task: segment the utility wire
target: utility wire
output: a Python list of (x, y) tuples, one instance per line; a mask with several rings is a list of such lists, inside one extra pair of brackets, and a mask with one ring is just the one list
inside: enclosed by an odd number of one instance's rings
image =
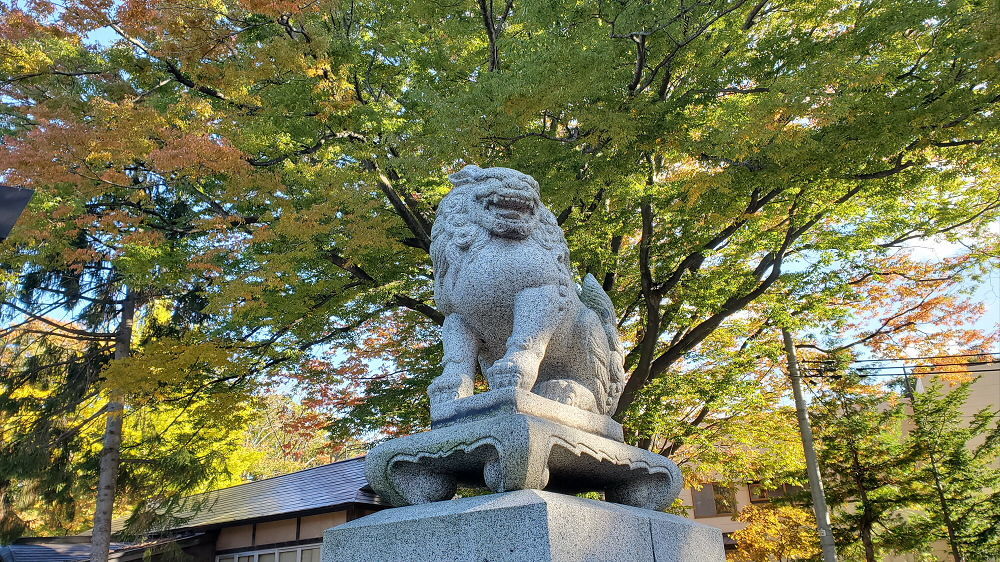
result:
[[(892, 377), (915, 376), (942, 374), (975, 374), (979, 375), (986, 374), (1000, 374), (1000, 371), (973, 371), (969, 372), (955, 371), (930, 371), (932, 372), (914, 373), (889, 373), (867, 374), (858, 374), (853, 376), (860, 378), (877, 377)], [(801, 378), (832, 378), (836, 379), (848, 377), (852, 375), (828, 374), (817, 371), (813, 371), (808, 374), (803, 374)]]
[[(853, 375), (860, 378), (875, 377), (898, 377), (910, 375), (919, 376), (923, 375), (954, 374), (962, 371), (935, 370), (919, 373), (907, 372), (922, 368), (935, 369), (952, 366), (959, 367), (969, 367), (993, 364), (999, 362), (994, 357), (995, 353), (972, 353), (968, 354), (943, 355), (905, 358), (892, 358), (853, 360), (844, 363), (848, 365), (861, 364), (877, 362), (889, 362), (902, 363), (902, 365), (872, 366), (865, 366), (853, 367), (851, 370), (867, 372)], [(985, 360), (954, 363), (933, 363), (922, 365), (906, 364), (916, 360), (935, 359), (955, 359), (965, 357), (976, 357), (989, 358)], [(846, 375), (830, 373), (821, 368), (809, 367), (809, 374), (803, 374), (803, 378), (842, 378)], [(838, 362), (832, 358), (827, 360), (804, 360), (799, 362), (814, 365), (834, 365)], [(980, 374), (991, 373), (1000, 375), (1000, 371), (989, 370), (977, 371), (969, 372)], [(901, 373), (894, 372), (888, 373), (877, 371), (902, 370)]]
[[(997, 355), (997, 353), (987, 352), (985, 353), (959, 354), (953, 355), (946, 355), (915, 357), (894, 358), (872, 359), (867, 359), (853, 360), (848, 363), (884, 362), (903, 362), (927, 359), (970, 357), (990, 356)], [(827, 359), (823, 360), (800, 360), (799, 363), (827, 363), (836, 362), (836, 359)]]
[[(995, 363), (995, 361), (973, 361), (975, 362), (957, 363), (935, 363), (924, 365), (911, 365), (910, 368), (916, 368), (933, 367), (933, 368), (949, 366), (970, 366), (987, 365)], [(886, 366), (882, 367), (854, 367), (855, 370), (868, 371), (872, 370), (897, 369), (902, 367), (894, 366)]]

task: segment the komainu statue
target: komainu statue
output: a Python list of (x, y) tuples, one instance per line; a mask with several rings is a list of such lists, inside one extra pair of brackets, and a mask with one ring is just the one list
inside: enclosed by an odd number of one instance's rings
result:
[[(468, 166), (450, 177), (455, 187), (440, 203), (432, 232), (431, 256), (435, 269), (435, 300), (444, 316), (442, 373), (429, 386), (431, 430), (386, 441), (368, 452), (365, 473), (373, 489), (394, 505), (420, 504), (453, 498), (459, 483), (486, 487), (497, 493), (528, 489), (575, 493), (600, 490), (608, 501), (648, 509), (661, 510), (676, 498), (683, 481), (679, 470), (669, 459), (624, 443), (622, 428), (612, 417), (626, 381), (613, 304), (593, 276), (586, 276), (579, 291), (572, 275), (566, 241), (552, 213), (542, 203), (538, 184), (529, 176), (512, 169)], [(473, 382), (480, 371), (489, 382), (489, 390), (475, 395)]]
[(432, 233), (431, 255), (435, 270), (435, 300), (445, 319), (443, 330), (444, 355), (443, 372), (428, 389), (433, 404), (471, 396), (478, 364), (492, 389), (518, 387), (562, 403), (600, 414), (613, 414), (624, 385), (624, 357), (612, 303), (594, 277), (588, 274), (579, 293), (571, 274), (567, 244), (554, 216), (541, 202), (538, 184), (532, 177), (512, 169), (469, 166), (449, 177), (456, 186), (440, 203)]

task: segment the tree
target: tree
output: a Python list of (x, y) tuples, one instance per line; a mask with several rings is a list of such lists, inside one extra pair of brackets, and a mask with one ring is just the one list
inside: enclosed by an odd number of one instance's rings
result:
[[(30, 359), (17, 364), (18, 374), (8, 389), (42, 385), (64, 386), (34, 424), (20, 427), (9, 443), (16, 452), (8, 460), (20, 478), (33, 479), (32, 472), (47, 469), (37, 453), (50, 450), (46, 443), (63, 441), (48, 418), (75, 414), (96, 397), (106, 401), (96, 415), (107, 421), (101, 460), (93, 539), (94, 559), (106, 558), (114, 507), (126, 401), (133, 407), (145, 401), (187, 400), (185, 408), (193, 406), (192, 388), (196, 388), (202, 398), (213, 396), (223, 405), (222, 393), (243, 396), (249, 386), (227, 370), (240, 350), (211, 353), (225, 346), (224, 342), (204, 343), (205, 327), (192, 324), (204, 319), (199, 298), (193, 297), (211, 264), (198, 257), (211, 249), (199, 242), (208, 231), (198, 226), (198, 210), (187, 206), (183, 193), (173, 193), (162, 185), (159, 174), (120, 162), (135, 162), (138, 156), (123, 145), (116, 152), (72, 154), (78, 148), (70, 143), (55, 161), (83, 160), (84, 168), (73, 168), (56, 182), (57, 188), (41, 197), (53, 212), (30, 226), (46, 228), (45, 234), (10, 252), (10, 270), (19, 273), (4, 289), (5, 317), (12, 321), (5, 334), (21, 333), (28, 324), (42, 325), (60, 341), (103, 343), (76, 369), (76, 359), (55, 363), (59, 368)], [(106, 134), (128, 138), (131, 125), (105, 116)], [(188, 482), (192, 473), (180, 471), (175, 463), (158, 483)], [(218, 424), (240, 412), (215, 409)], [(127, 361), (136, 349), (142, 351), (141, 364)], [(196, 174), (186, 175), (187, 186), (198, 186)], [(185, 468), (198, 472), (194, 455)], [(133, 323), (142, 321), (143, 329), (134, 335)], [(118, 157), (121, 177), (112, 177)], [(109, 169), (100, 179), (93, 167)], [(65, 128), (67, 123), (57, 123), (47, 130)], [(202, 178), (202, 183), (210, 184), (218, 178)], [(85, 125), (100, 127), (99, 119)], [(187, 441), (196, 443), (197, 432)], [(49, 317), (56, 310), (62, 318)]]
[(930, 540), (945, 540), (955, 561), (990, 559), (1000, 548), (1000, 471), (997, 467), (1000, 459), (1000, 411), (988, 407), (968, 417), (964, 408), (969, 396), (970, 382), (962, 383), (947, 391), (940, 382), (932, 382), (921, 392), (909, 391), (912, 421), (908, 442), (913, 455), (921, 460), (921, 467), (916, 476), (920, 485), (918, 500), (926, 515), (918, 519), (916, 525)]
[(922, 543), (904, 545), (895, 540), (899, 536), (915, 536), (905, 532), (906, 522), (899, 512), (911, 507), (916, 461), (904, 444), (903, 425), (903, 403), (898, 394), (881, 383), (865, 383), (853, 373), (848, 372), (824, 387), (813, 403), (813, 415), (820, 442), (819, 457), (827, 500), (832, 508), (838, 546), (845, 554), (859, 548), (865, 560), (875, 562), (884, 558), (886, 551), (895, 553), (926, 547), (929, 542), (925, 536)]
[[(374, 365), (370, 380), (341, 358), (321, 382), (346, 387), (341, 413), (352, 432), (408, 431), (426, 425), (422, 393), (440, 357), (427, 251), (433, 208), (447, 190), (446, 173), (466, 162), (514, 167), (534, 175), (566, 232), (577, 271), (597, 274), (621, 312), (630, 380), (618, 414), (643, 446), (679, 448), (646, 424), (676, 413), (661, 398), (678, 380), (706, 396), (688, 401), (690, 434), (719, 430), (756, 399), (746, 383), (758, 376), (738, 362), (702, 373), (697, 353), (709, 346), (754, 350), (793, 308), (804, 319), (833, 314), (824, 303), (904, 244), (937, 236), (961, 237), (972, 248), (959, 276), (977, 270), (993, 244), (984, 228), (997, 216), (995, 108), (999, 100), (990, 21), (976, 1), (783, 2), (737, 0), (563, 3), (520, 1), (469, 9), (432, 2), (266, 3), (243, 1), (72, 2), (3, 8), (0, 32), (4, 142), (0, 166), (8, 182), (39, 191), (1, 258), (15, 276), (63, 268), (62, 251), (102, 253), (115, 234), (79, 239), (77, 221), (134, 236), (111, 259), (123, 277), (114, 286), (155, 287), (158, 298), (189, 303), (205, 319), (178, 339), (183, 345), (215, 345), (212, 358), (247, 358), (222, 378), (229, 382), (285, 368), (300, 371), (328, 346), (345, 348)], [(742, 406), (727, 403), (728, 386), (740, 386)], [(711, 376), (723, 371), (741, 373), (714, 387)], [(38, 315), (48, 302), (34, 298), (26, 309)]]
[(330, 438), (328, 426), (330, 421), (323, 411), (312, 408), (307, 404), (298, 403), (287, 395), (274, 393), (262, 396), (255, 404), (252, 420), (243, 432), (243, 441), (235, 456), (240, 464), (231, 468), (244, 482), (272, 477), (365, 454), (365, 444), (352, 438), (334, 442)]
[[(91, 527), (99, 469), (104, 417), (109, 408), (108, 390), (92, 386), (86, 377), (96, 369), (108, 375), (116, 366), (108, 367), (108, 355), (98, 347), (70, 338), (41, 333), (39, 323), (29, 323), (5, 339), (0, 367), (12, 376), (5, 378), (4, 409), (0, 419), (4, 448), (0, 468), (7, 479), (6, 498), (9, 502), (4, 518), (18, 524), (3, 539), (8, 540), (27, 530), (34, 534), (76, 534)], [(234, 452), (242, 445), (243, 436), (230, 428), (243, 426), (252, 413), (239, 403), (246, 399), (238, 393), (207, 390), (195, 397), (184, 397), (180, 388), (150, 396), (133, 387), (130, 392), (121, 392), (127, 406), (119, 417), (122, 424), (121, 467), (116, 482), (115, 517), (132, 515), (129, 528), (133, 535), (160, 516), (168, 517), (182, 495), (241, 481), (231, 476)], [(141, 370), (125, 366), (124, 373), (139, 383)]]
[(815, 520), (813, 515), (808, 509), (787, 505), (751, 505), (744, 508), (738, 516), (738, 520), (747, 523), (746, 527), (731, 534), (738, 545), (733, 560), (761, 562), (812, 559), (820, 554), (819, 544), (815, 533)]
[[(100, 437), (93, 421), (104, 411), (78, 394), (87, 392), (85, 381), (102, 354), (101, 347), (91, 342), (83, 342), (45, 333), (46, 325), (33, 321), (3, 339), (0, 349), (0, 369), (9, 376), (3, 377), (3, 406), (0, 415), (3, 448), (0, 457), (0, 471), (3, 475), (3, 541), (8, 542), (30, 528), (46, 528), (65, 534), (79, 519), (76, 498), (85, 494), (87, 473), (75, 452), (86, 450), (86, 443)], [(28, 383), (20, 376), (23, 364), (33, 364), (34, 380)], [(74, 413), (68, 414), (64, 405), (68, 402), (82, 404)], [(44, 512), (33, 513), (31, 507), (36, 504), (46, 505)], [(38, 427), (38, 432), (24, 430)]]

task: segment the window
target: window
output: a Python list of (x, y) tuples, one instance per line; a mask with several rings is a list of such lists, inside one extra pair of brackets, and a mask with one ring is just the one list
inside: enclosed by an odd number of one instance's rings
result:
[(735, 488), (728, 485), (717, 483), (705, 483), (700, 490), (692, 490), (695, 518), (708, 517), (722, 515), (731, 515), (736, 511)]
[(749, 484), (748, 483), (749, 498), (752, 503), (759, 503), (768, 502), (770, 498), (769, 494), (770, 490), (766, 488), (759, 482), (754, 482)]
[(235, 554), (221, 555), (217, 556), (215, 562), (320, 562), (320, 545), (308, 545), (306, 546), (280, 548)]
[(766, 488), (759, 482), (748, 483), (750, 501), (754, 503), (762, 503), (769, 502), (775, 499), (797, 494), (803, 490), (801, 486), (790, 484), (782, 484), (772, 488)]

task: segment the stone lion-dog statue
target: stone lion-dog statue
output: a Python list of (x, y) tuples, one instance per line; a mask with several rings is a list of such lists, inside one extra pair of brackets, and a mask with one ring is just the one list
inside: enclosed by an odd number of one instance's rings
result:
[(507, 167), (481, 168), (471, 164), (449, 177), (455, 188), (440, 202), (432, 231), (431, 256), (435, 272), (434, 291), (437, 306), (445, 316), (443, 328), (443, 371), (428, 388), (432, 406), (471, 396), (478, 364), (492, 390), (514, 386), (571, 406), (602, 415), (613, 415), (625, 383), (623, 348), (619, 340), (613, 304), (596, 279), (588, 273), (579, 291), (572, 275), (567, 243), (553, 213), (542, 204), (539, 185), (532, 177)]

